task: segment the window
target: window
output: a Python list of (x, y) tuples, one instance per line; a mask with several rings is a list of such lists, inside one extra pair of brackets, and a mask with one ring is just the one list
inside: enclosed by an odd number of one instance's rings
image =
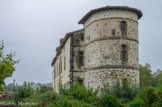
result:
[(59, 68), (57, 63), (57, 75), (56, 73), (57, 77), (59, 73)]
[(84, 35), (82, 33), (81, 38), (81, 40), (84, 40)]
[(78, 77), (78, 82), (79, 84), (83, 84), (83, 79), (79, 78)]
[(115, 31), (116, 33), (115, 29), (112, 29), (112, 33), (111, 31), (112, 35), (115, 35)]
[(76, 46), (77, 45), (81, 44), (80, 43), (80, 42), (77, 38), (75, 41)]
[(79, 66), (82, 66), (83, 64), (83, 52), (81, 50), (79, 53)]
[(121, 30), (122, 34), (126, 33), (126, 21), (122, 21), (121, 24)]
[(126, 45), (122, 45), (122, 61), (126, 61), (127, 59), (127, 50), (126, 47), (127, 49)]
[(60, 68), (60, 64), (58, 64), (57, 77), (59, 74)]
[(62, 60), (60, 58), (60, 65), (59, 63), (60, 69), (60, 75), (62, 72)]
[(54, 76), (54, 80), (56, 77), (56, 70), (57, 70), (55, 65)]
[(66, 57), (64, 57), (64, 70), (66, 70)]
[(62, 85), (62, 79), (60, 79), (60, 85)]
[(57, 91), (59, 91), (59, 83), (57, 83)]
[(56, 90), (56, 83), (54, 81), (54, 90)]

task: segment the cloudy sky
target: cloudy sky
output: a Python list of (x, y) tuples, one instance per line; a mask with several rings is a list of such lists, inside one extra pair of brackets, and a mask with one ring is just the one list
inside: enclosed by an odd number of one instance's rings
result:
[(78, 24), (78, 22), (89, 10), (109, 5), (128, 6), (140, 9), (144, 15), (139, 21), (139, 33), (140, 45), (139, 43), (140, 51), (140, 64), (148, 63), (152, 66), (152, 70), (155, 71), (159, 68), (162, 69), (162, 1), (160, 0), (143, 0), (0, 0), (0, 41), (4, 40), (5, 46), (5, 52), (8, 53), (12, 50), (16, 52), (16, 59), (21, 59), (20, 63), (16, 65), (16, 70), (13, 75), (13, 77), (6, 80), (6, 83), (9, 83), (16, 79), (16, 82), (20, 84), (24, 81), (46, 83), (52, 81), (52, 68), (50, 65), (52, 60), (55, 55), (55, 49), (59, 44), (59, 39), (65, 36), (65, 33), (80, 29), (84, 26)]

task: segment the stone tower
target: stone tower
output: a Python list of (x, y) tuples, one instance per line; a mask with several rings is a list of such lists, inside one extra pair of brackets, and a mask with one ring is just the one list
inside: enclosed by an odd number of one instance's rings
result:
[(139, 82), (139, 58), (138, 51), (139, 51), (138, 47), (139, 43), (138, 36), (138, 18), (139, 20), (142, 16), (142, 12), (140, 10), (133, 8), (121, 6), (107, 6), (105, 7), (104, 7), (92, 10), (85, 15), (79, 22), (79, 24), (83, 24), (84, 26), (84, 38), (85, 42), (84, 57), (85, 74), (84, 81), (85, 85), (88, 89), (89, 87), (98, 88), (102, 88), (103, 84), (103, 83), (107, 82), (111, 85), (119, 79), (127, 81), (131, 80), (138, 84)]

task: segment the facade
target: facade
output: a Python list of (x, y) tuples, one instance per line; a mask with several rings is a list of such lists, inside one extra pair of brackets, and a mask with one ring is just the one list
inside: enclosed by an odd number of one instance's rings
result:
[(79, 24), (83, 24), (84, 28), (80, 30), (68, 33), (66, 35), (63, 39), (60, 40), (60, 46), (56, 50), (57, 53), (51, 64), (54, 68), (53, 75), (53, 86), (56, 91), (58, 91), (59, 84), (64, 84), (68, 81), (72, 83), (75, 81), (82, 83), (88, 88), (102, 88), (104, 82), (108, 82), (111, 86), (118, 79), (126, 81), (131, 80), (138, 84), (139, 82), (139, 62), (138, 47), (139, 43), (138, 36), (138, 19), (142, 18), (142, 13), (140, 10), (133, 8), (121, 6), (108, 6), (92, 10), (85, 15), (79, 22)]

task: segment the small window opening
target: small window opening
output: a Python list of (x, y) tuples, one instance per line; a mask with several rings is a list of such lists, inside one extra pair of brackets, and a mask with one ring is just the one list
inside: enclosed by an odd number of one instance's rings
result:
[(62, 60), (60, 58), (60, 62), (59, 66), (60, 70), (59, 74), (63, 73), (62, 72)]
[(126, 61), (127, 60), (127, 56), (126, 58), (127, 55), (127, 52), (126, 45), (122, 45), (122, 61)]
[(112, 29), (112, 35), (115, 35), (115, 29)]
[(59, 83), (57, 83), (57, 92), (59, 89)]
[(59, 66), (57, 64), (57, 77), (59, 74)]
[(84, 35), (81, 35), (81, 40), (84, 40)]
[(79, 84), (83, 84), (83, 79), (79, 78), (78, 77), (78, 82)]
[(76, 44), (80, 44), (80, 42), (77, 38), (75, 41)]
[(55, 80), (56, 76), (56, 71), (57, 73), (56, 68), (55, 66), (54, 77)]
[(64, 70), (66, 70), (66, 57), (64, 57)]
[(121, 24), (121, 31), (122, 33), (126, 33), (126, 21), (122, 21)]
[(81, 50), (79, 53), (79, 66), (82, 66), (83, 64), (83, 54), (84, 54)]

